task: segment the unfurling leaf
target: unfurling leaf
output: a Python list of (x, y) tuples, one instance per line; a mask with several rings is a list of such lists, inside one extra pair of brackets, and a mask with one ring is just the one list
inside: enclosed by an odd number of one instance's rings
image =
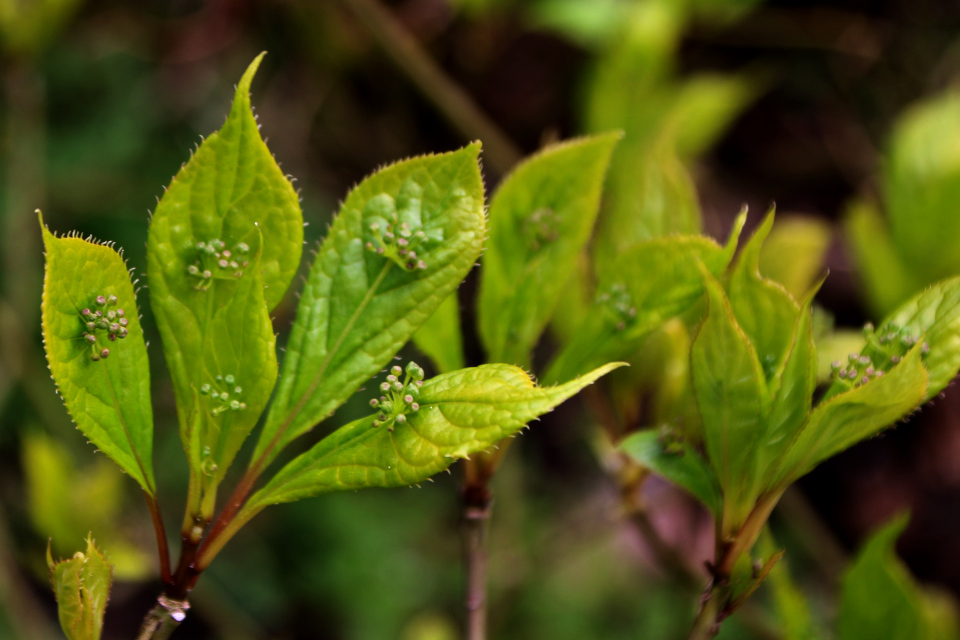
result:
[[(302, 250), (303, 224), (297, 195), (265, 145), (251, 111), (249, 89), (262, 56), (254, 60), (239, 82), (230, 114), (221, 130), (208, 137), (170, 183), (151, 220), (147, 248), (151, 301), (173, 382), (183, 444), (195, 474), (210, 473), (215, 465), (221, 476), (236, 444), (253, 424), (234, 429), (231, 425), (210, 424), (210, 411), (217, 409), (203, 399), (203, 388), (213, 391), (216, 375), (234, 376), (236, 385), (252, 396), (249, 402), (240, 394), (229, 393), (227, 404), (235, 401), (262, 406), (271, 389), (254, 388), (269, 377), (271, 356), (266, 356), (268, 333), (273, 337), (266, 311), (279, 303), (299, 265)], [(249, 359), (249, 376), (243, 376), (237, 361)], [(243, 419), (257, 420), (253, 410), (248, 407)], [(211, 363), (223, 355), (223, 364)], [(210, 456), (204, 456), (204, 448), (210, 446)], [(228, 392), (224, 383), (217, 393)], [(253, 348), (244, 354), (234, 350)], [(238, 435), (220, 434), (223, 429)], [(262, 364), (266, 371), (253, 371)]]
[(58, 238), (43, 226), (40, 218), (46, 254), (46, 265), (42, 309), (43, 336), (50, 370), (71, 417), (85, 436), (139, 483), (147, 494), (155, 494), (152, 460), (153, 425), (148, 360), (133, 287), (124, 260), (112, 247), (70, 236)]
[(760, 256), (760, 271), (766, 277), (779, 283), (797, 300), (806, 297), (811, 288), (822, 275), (824, 257), (833, 237), (833, 230), (831, 225), (819, 218), (795, 216), (778, 219), (763, 245)]
[(749, 338), (740, 327), (720, 284), (711, 274), (704, 273), (709, 310), (691, 349), (691, 370), (694, 390), (702, 422), (707, 455), (723, 491), (725, 508), (731, 511), (731, 525), (739, 525), (750, 511), (759, 492), (756, 460), (759, 438), (763, 435), (764, 399), (767, 395), (767, 384), (756, 352)]
[(633, 459), (671, 482), (684, 489), (698, 499), (714, 513), (719, 514), (722, 509), (722, 501), (720, 489), (715, 474), (707, 462), (691, 447), (685, 443), (664, 444), (664, 436), (656, 430), (649, 429), (632, 434), (621, 443), (619, 448)]
[(525, 161), (506, 178), (493, 198), (489, 210), (489, 237), (483, 259), (478, 307), (478, 328), (490, 361), (529, 367), (532, 350), (547, 324), (576, 265), (577, 258), (588, 241), (599, 209), (602, 184), (611, 153), (621, 134), (614, 133), (583, 138), (550, 147)]
[(285, 445), (327, 417), (388, 362), (461, 282), (479, 257), (484, 235), (483, 186), (477, 159), (481, 146), (477, 143), (455, 152), (406, 160), (377, 171), (349, 193), (319, 252), (306, 283), (286, 351), (280, 380), (254, 455), (254, 465), (261, 471)]
[(504, 364), (490, 364), (443, 374), (424, 382), (415, 401), (416, 406), (381, 408), (384, 413), (359, 419), (339, 429), (287, 465), (262, 489), (251, 497), (243, 512), (254, 513), (267, 506), (332, 492), (377, 487), (396, 487), (419, 483), (450, 466), (455, 460), (490, 448), (503, 439), (512, 436), (531, 421), (550, 410), (620, 364), (612, 363), (565, 384), (553, 387), (538, 387), (522, 369)]
[(108, 602), (112, 581), (112, 567), (100, 550), (96, 548), (93, 538), (88, 536), (86, 552), (78, 552), (71, 558), (54, 562), (49, 546), (47, 552), (47, 560), (51, 582), (58, 605), (59, 618), (62, 629), (69, 640), (100, 640), (104, 613)]

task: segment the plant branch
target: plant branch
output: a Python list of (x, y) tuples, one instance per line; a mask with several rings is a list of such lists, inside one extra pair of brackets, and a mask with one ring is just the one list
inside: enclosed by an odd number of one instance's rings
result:
[(146, 615), (136, 640), (166, 640), (185, 618), (190, 605), (186, 600), (176, 600), (160, 595), (156, 606)]
[(465, 484), (462, 493), (462, 542), (466, 574), (464, 636), (466, 640), (486, 640), (487, 615), (486, 611), (487, 571), (485, 537), (492, 504), (492, 494), (485, 482), (481, 484)]
[(484, 146), (484, 157), (495, 172), (504, 175), (519, 162), (523, 154), (492, 120), (478, 108), (469, 95), (451, 78), (440, 67), (423, 48), (413, 35), (408, 32), (378, 0), (342, 0), (349, 9), (393, 60), (409, 77), (425, 96), (434, 103), (446, 119), (457, 129), (469, 139), (480, 139)]

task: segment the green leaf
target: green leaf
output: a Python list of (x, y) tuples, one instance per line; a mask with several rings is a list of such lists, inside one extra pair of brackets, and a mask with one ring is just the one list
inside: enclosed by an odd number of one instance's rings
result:
[(698, 499), (714, 513), (719, 514), (722, 508), (722, 499), (718, 483), (713, 471), (708, 464), (693, 448), (686, 444), (679, 445), (676, 451), (664, 446), (661, 434), (654, 430), (647, 429), (633, 434), (624, 439), (618, 448), (636, 461), (685, 490)]
[(894, 241), (912, 270), (928, 282), (950, 276), (960, 271), (960, 252), (955, 241), (960, 234), (960, 216), (956, 216), (956, 204), (960, 199), (960, 92), (950, 91), (912, 107), (898, 122), (892, 135), (886, 164), (885, 187)]
[(895, 323), (927, 343), (930, 352), (923, 356), (923, 364), (929, 376), (926, 399), (930, 399), (941, 391), (955, 378), (960, 367), (960, 276), (933, 285), (904, 304), (881, 324), (881, 332), (891, 323)]
[(902, 514), (873, 534), (863, 546), (843, 578), (838, 631), (839, 640), (922, 640), (930, 637), (923, 609), (922, 593), (905, 565), (896, 557), (895, 544), (908, 523), (908, 514)]
[(375, 487), (398, 487), (419, 483), (445, 469), (456, 460), (490, 448), (503, 439), (514, 435), (532, 420), (545, 413), (621, 364), (612, 362), (568, 383), (553, 387), (537, 387), (521, 368), (503, 364), (490, 364), (440, 375), (424, 382), (420, 390), (418, 411), (406, 413), (406, 422), (392, 421), (374, 427), (375, 415), (362, 418), (339, 429), (285, 466), (268, 484), (251, 498), (242, 511), (253, 514), (267, 505), (293, 501), (326, 493)]
[[(752, 508), (758, 494), (756, 461), (758, 439), (763, 433), (762, 402), (767, 392), (765, 379), (756, 352), (747, 336), (740, 327), (720, 284), (713, 275), (704, 272), (709, 310), (691, 349), (691, 371), (697, 404), (702, 420), (707, 453), (724, 493), (724, 508), (729, 510), (730, 526), (739, 525)], [(725, 513), (725, 527), (728, 519)]]
[(738, 324), (749, 338), (759, 359), (765, 378), (769, 383), (787, 355), (799, 311), (797, 304), (780, 284), (765, 278), (761, 275), (759, 265), (761, 248), (774, 223), (774, 214), (772, 210), (744, 247), (730, 276), (728, 287), (729, 302)]
[(903, 357), (902, 361), (881, 377), (821, 402), (810, 415), (806, 424), (780, 464), (775, 481), (767, 484), (772, 487), (785, 487), (808, 472), (822, 461), (875, 434), (905, 416), (922, 402), (926, 394), (928, 377), (921, 361), (922, 345), (917, 344)]
[(223, 478), (245, 439), (256, 424), (266, 406), (277, 379), (278, 366), (273, 328), (267, 308), (260, 276), (260, 251), (252, 256), (231, 297), (216, 311), (208, 323), (207, 338), (204, 343), (199, 392), (199, 409), (195, 424), (200, 430), (189, 439), (199, 444), (188, 451), (192, 469), (198, 470), (205, 491), (213, 491)]
[[(205, 372), (209, 359), (207, 344), (225, 329), (224, 318), (214, 320), (220, 311), (236, 305), (252, 304), (249, 278), (259, 279), (267, 307), (272, 308), (280, 301), (298, 267), (302, 249), (302, 217), (297, 196), (260, 137), (257, 123), (250, 110), (249, 87), (262, 55), (251, 64), (238, 85), (233, 105), (224, 127), (207, 138), (172, 181), (151, 219), (147, 248), (151, 303), (162, 339), (164, 351), (173, 380), (183, 444), (195, 466), (210, 429), (196, 426), (200, 419), (198, 394), (203, 385), (208, 383)], [(241, 335), (251, 326), (229, 328), (239, 333), (226, 342), (260, 339), (260, 328), (253, 329), (257, 337)], [(241, 384), (253, 392), (252, 380)], [(258, 255), (259, 270), (251, 257)], [(235, 302), (236, 295), (248, 302)], [(251, 359), (263, 362), (258, 354)]]
[(54, 562), (49, 546), (47, 552), (47, 559), (53, 589), (57, 600), (60, 624), (68, 640), (100, 640), (104, 615), (112, 582), (112, 567), (100, 550), (97, 549), (92, 538), (88, 536), (86, 553), (78, 552), (70, 559)]
[(824, 257), (833, 237), (833, 231), (830, 224), (818, 218), (798, 216), (779, 218), (770, 232), (761, 250), (759, 263), (761, 273), (766, 277), (781, 284), (795, 300), (803, 299), (814, 284), (822, 275)]
[(647, 335), (671, 319), (690, 309), (703, 295), (703, 281), (699, 266), (702, 262), (712, 274), (722, 274), (732, 257), (743, 221), (741, 215), (726, 246), (722, 248), (710, 239), (703, 237), (674, 236), (638, 244), (617, 258), (608, 275), (600, 284), (593, 306), (583, 325), (548, 368), (543, 380), (551, 383), (568, 380), (607, 361), (628, 359), (639, 349)]
[(862, 201), (857, 201), (850, 206), (846, 215), (844, 226), (868, 302), (878, 317), (890, 312), (920, 288), (922, 284), (904, 263), (884, 221), (874, 206)]
[(583, 138), (550, 147), (525, 161), (506, 178), (493, 198), (489, 208), (489, 236), (483, 258), (478, 306), (478, 329), (490, 361), (510, 363), (529, 368), (531, 351), (545, 328), (576, 265), (576, 259), (589, 239), (599, 207), (602, 184), (611, 153), (621, 134), (614, 133)]
[[(288, 443), (327, 417), (366, 381), (377, 373), (458, 286), (479, 257), (484, 236), (483, 185), (477, 161), (480, 145), (476, 143), (456, 152), (410, 159), (382, 169), (351, 191), (321, 248), (306, 284), (288, 344), (276, 395), (256, 449), (253, 464), (262, 469)], [(418, 231), (425, 234), (416, 250), (425, 267), (409, 269), (393, 244), (382, 245), (386, 225), (409, 224), (412, 239)]]
[(445, 373), (465, 367), (463, 351), (463, 340), (460, 329), (459, 301), (455, 291), (445, 299), (430, 318), (420, 328), (413, 336), (413, 340), (416, 346), (431, 359), (439, 373)]
[[(57, 238), (43, 226), (40, 219), (46, 253), (46, 265), (42, 309), (43, 336), (50, 370), (71, 417), (86, 437), (139, 483), (147, 494), (155, 495), (152, 461), (153, 428), (148, 360), (133, 287), (124, 260), (112, 247), (70, 236)], [(126, 322), (127, 337), (109, 341), (110, 329), (97, 327), (90, 331), (87, 322), (105, 320), (110, 312), (117, 314), (122, 308)], [(102, 319), (86, 318), (82, 312), (88, 309), (92, 313), (101, 312)], [(98, 305), (98, 295), (109, 301)], [(85, 335), (95, 336), (95, 342), (89, 342)], [(109, 323), (119, 325), (119, 316)]]

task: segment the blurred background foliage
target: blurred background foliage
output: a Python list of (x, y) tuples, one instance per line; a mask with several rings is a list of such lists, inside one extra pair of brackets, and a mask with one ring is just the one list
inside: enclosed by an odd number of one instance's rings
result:
[[(520, 157), (554, 140), (615, 128), (626, 132), (614, 155), (592, 253), (597, 274), (632, 242), (681, 231), (724, 237), (742, 204), (757, 215), (775, 201), (781, 214), (763, 255), (763, 269), (798, 296), (829, 269), (817, 299), (823, 363), (857, 348), (860, 324), (875, 319), (928, 283), (960, 271), (960, 6), (944, 0), (767, 0), (99, 0), (0, 0), (0, 638), (59, 638), (42, 555), (48, 537), (58, 555), (70, 554), (90, 530), (115, 562), (117, 579), (103, 637), (130, 638), (159, 589), (147, 511), (129, 483), (73, 429), (44, 367), (38, 327), (42, 256), (33, 210), (41, 206), (51, 227), (116, 241), (139, 274), (143, 272), (148, 211), (197, 141), (223, 123), (236, 77), (260, 50), (269, 51), (252, 97), (268, 144), (301, 191), (309, 244), (317, 242), (347, 189), (379, 164), (482, 139), (488, 191)], [(314, 638), (440, 640), (457, 637), (460, 581), (456, 468), (420, 489), (334, 495), (276, 509), (235, 539), (192, 594), (193, 611), (177, 637), (243, 640)], [(953, 637), (953, 598), (960, 594), (960, 395), (953, 389), (897, 429), (841, 455), (809, 476), (773, 517), (773, 535), (788, 557), (759, 595), (758, 605), (724, 627), (723, 638), (866, 637), (850, 622), (859, 584), (896, 584), (886, 596), (910, 604), (907, 625), (914, 637)], [(579, 399), (548, 416), (520, 439), (496, 481), (497, 505), (491, 531), (491, 636), (497, 638), (676, 638), (685, 635), (701, 586), (671, 577), (658, 553), (621, 512), (620, 488), (592, 453), (610, 447), (596, 437), (589, 403)], [(651, 478), (640, 495), (654, 525), (697, 572), (712, 548), (710, 519), (673, 487)], [(173, 396), (161, 358), (153, 358), (158, 480), (168, 523), (178, 522), (187, 470), (176, 438)], [(634, 397), (637, 380), (668, 374), (661, 365), (690, 340), (682, 326), (669, 326), (652, 338), (634, 367), (609, 383), (618, 411), (637, 424), (651, 399)], [(552, 329), (561, 339), (576, 326), (577, 296), (589, 296), (590, 265), (584, 264)], [(871, 539), (842, 582), (839, 577), (868, 534), (908, 507), (912, 523), (898, 520)], [(483, 361), (472, 326), (467, 326), (466, 362)], [(275, 313), (282, 340), (294, 307), (287, 301)], [(140, 297), (148, 340), (159, 340), (144, 298)], [(476, 276), (461, 287), (460, 303), (471, 308)], [(343, 423), (363, 409), (349, 404), (334, 419)], [(675, 403), (668, 386), (652, 405)], [(545, 361), (553, 346), (546, 339), (538, 359)], [(897, 536), (904, 565), (891, 552)]]

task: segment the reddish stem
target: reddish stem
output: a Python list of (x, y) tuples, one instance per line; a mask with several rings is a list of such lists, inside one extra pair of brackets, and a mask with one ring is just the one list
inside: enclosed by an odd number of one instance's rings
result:
[(157, 541), (160, 569), (162, 582), (166, 585), (172, 585), (172, 580), (168, 544), (165, 529), (156, 496), (151, 495), (144, 491), (145, 496), (152, 520)]

